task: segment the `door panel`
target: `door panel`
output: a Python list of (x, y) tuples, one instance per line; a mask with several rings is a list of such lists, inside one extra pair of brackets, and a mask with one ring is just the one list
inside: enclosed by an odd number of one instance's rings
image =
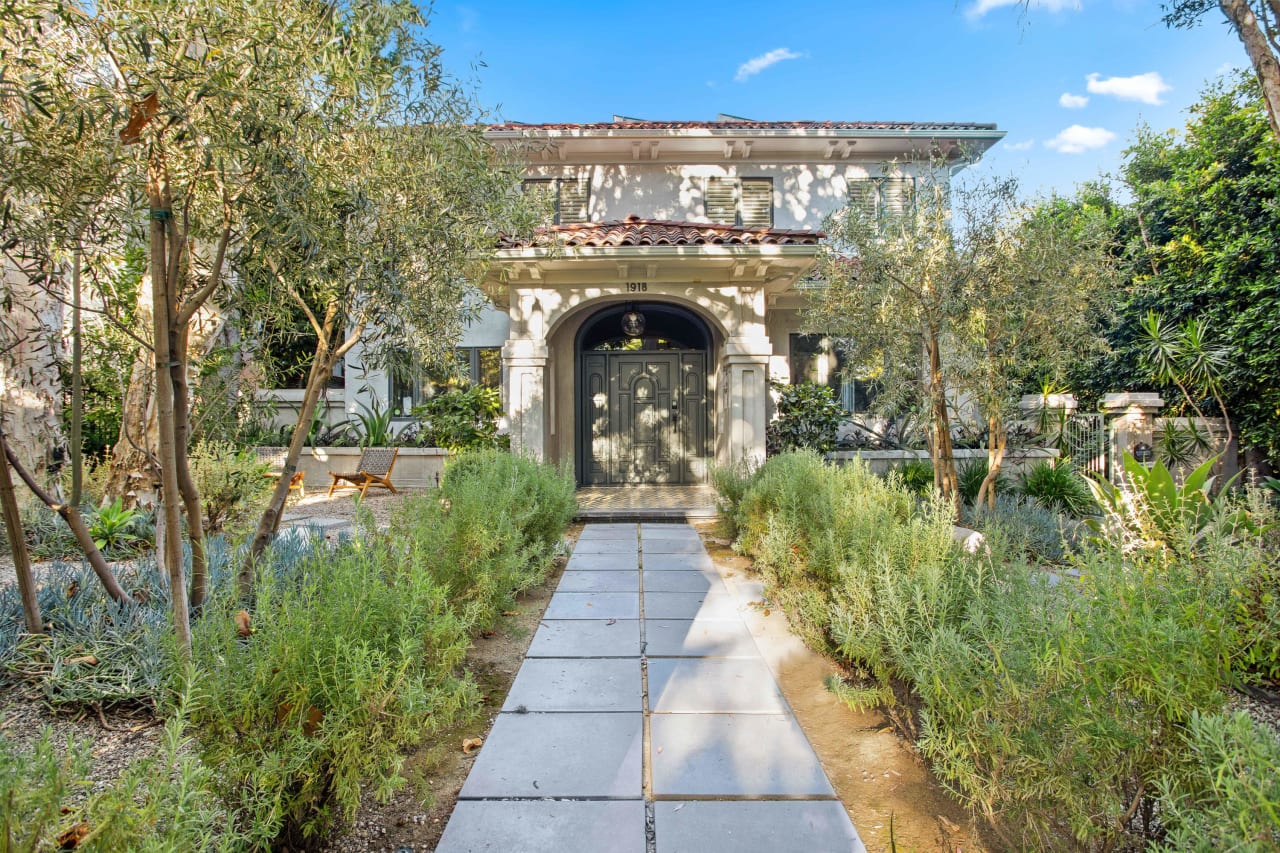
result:
[(705, 481), (708, 454), (706, 353), (688, 352), (595, 352), (581, 354), (579, 450), (584, 485), (612, 485), (654, 483), (693, 483)]
[(610, 430), (614, 467), (611, 478), (613, 483), (662, 483), (678, 481), (679, 469), (673, 470), (671, 450), (671, 415), (672, 387), (678, 364), (678, 355), (617, 353), (609, 354), (610, 406), (612, 421)]
[(583, 369), (581, 392), (582, 423), (581, 430), (581, 439), (585, 444), (581, 454), (584, 485), (604, 485), (610, 483), (610, 469), (611, 451), (608, 384), (609, 380), (607, 357), (603, 354), (584, 354), (582, 361)]

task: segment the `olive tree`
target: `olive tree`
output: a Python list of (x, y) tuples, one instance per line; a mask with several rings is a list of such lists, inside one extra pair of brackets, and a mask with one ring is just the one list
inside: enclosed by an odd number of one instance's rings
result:
[(912, 391), (926, 401), (930, 418), (929, 445), (936, 487), (958, 507), (960, 498), (953, 452), (951, 406), (956, 375), (946, 356), (960, 335), (966, 288), (981, 270), (952, 226), (949, 178), (944, 164), (935, 164), (902, 189), (906, 196), (893, 205), (859, 198), (829, 217), (823, 228), (829, 237), (818, 266), (826, 285), (818, 294), (812, 313), (813, 320), (838, 338), (851, 364), (876, 367), (880, 377), (882, 403), (893, 404)]
[[(127, 230), (147, 246), (157, 436), (154, 465), (160, 476), (162, 546), (160, 558), (170, 580), (175, 628), (181, 647), (189, 647), (189, 607), (180, 536), (184, 514), (192, 552), (190, 602), (198, 606), (207, 592), (199, 496), (187, 460), (190, 432), (189, 344), (193, 326), (224, 287), (228, 266), (257, 226), (248, 224), (249, 207), (282, 192), (265, 188), (296, 172), (309, 173), (317, 159), (346, 147), (346, 164), (360, 166), (352, 128), (392, 136), (398, 110), (383, 106), (418, 101), (435, 105), (417, 113), (427, 124), (434, 113), (451, 122), (458, 115), (448, 102), (454, 91), (441, 86), (437, 49), (423, 38), (423, 13), (409, 0), (374, 0), (359, 4), (282, 0), (270, 4), (245, 0), (61, 2), (54, 0), (17, 0), (2, 9), (5, 86), (2, 90), (6, 155), (20, 162), (19, 174), (33, 187), (69, 174), (101, 176), (101, 185), (67, 195), (65, 216), (48, 227), (65, 231), (67, 223), (86, 221), (90, 208), (104, 238)], [(305, 248), (311, 220), (299, 211), (273, 227), (279, 233), (291, 231)], [(441, 149), (438, 170), (448, 171), (450, 150)]]
[(1008, 446), (1008, 424), (1030, 379), (1047, 386), (1061, 381), (1072, 364), (1103, 347), (1100, 320), (1107, 312), (1107, 298), (1116, 276), (1115, 252), (1103, 209), (1090, 202), (1053, 198), (1023, 204), (1018, 198), (1015, 180), (980, 180), (956, 194), (957, 219), (966, 227), (965, 243), (979, 273), (969, 278), (958, 308), (963, 318), (954, 356), (958, 364), (958, 384), (986, 422), (988, 471), (974, 502), (994, 507), (996, 486)]

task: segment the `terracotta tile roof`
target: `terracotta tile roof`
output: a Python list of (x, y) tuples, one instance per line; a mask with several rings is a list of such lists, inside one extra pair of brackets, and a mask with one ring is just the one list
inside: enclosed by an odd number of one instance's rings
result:
[(500, 238), (500, 248), (528, 248), (556, 243), (571, 247), (693, 246), (710, 245), (815, 245), (826, 235), (820, 231), (761, 228), (643, 219), (633, 215), (624, 220), (594, 223), (570, 223), (537, 229), (532, 238)]
[(696, 129), (719, 130), (843, 130), (935, 132), (978, 131), (996, 131), (998, 126), (993, 123), (961, 122), (917, 122), (887, 121), (883, 122), (801, 121), (622, 121), (593, 123), (542, 123), (528, 124), (513, 122), (488, 126), (490, 131), (532, 130), (536, 131), (559, 130), (573, 130), (603, 132), (618, 130), (679, 130)]

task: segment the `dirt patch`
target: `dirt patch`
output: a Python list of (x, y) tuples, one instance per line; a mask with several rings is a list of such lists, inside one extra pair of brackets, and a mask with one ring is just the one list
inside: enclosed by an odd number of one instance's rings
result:
[(746, 620), (794, 713), (808, 737), (868, 851), (982, 851), (988, 849), (966, 811), (946, 793), (909, 744), (900, 738), (882, 711), (854, 712), (825, 688), (826, 677), (839, 671), (833, 662), (803, 645), (790, 630), (785, 614), (765, 601), (760, 576), (752, 570), (750, 560), (732, 552), (711, 525), (699, 525), (705, 544), (732, 595), (760, 603)]
[[(367, 790), (355, 820), (344, 834), (331, 840), (327, 849), (336, 853), (377, 850), (434, 851), (478, 752), (463, 753), (464, 739), (487, 738), (562, 573), (565, 561), (559, 558), (554, 572), (541, 584), (525, 593), (492, 636), (478, 638), (464, 663), (482, 689), (483, 702), (472, 722), (448, 731), (422, 745), (405, 759), (405, 776), (411, 781), (385, 804), (378, 804), (374, 790)], [(575, 543), (583, 525), (574, 523), (564, 535), (570, 544)]]

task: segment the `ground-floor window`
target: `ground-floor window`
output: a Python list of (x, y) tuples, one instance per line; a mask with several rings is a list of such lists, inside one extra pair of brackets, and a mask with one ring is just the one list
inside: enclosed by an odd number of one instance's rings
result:
[(857, 377), (847, 364), (842, 352), (830, 336), (819, 334), (791, 334), (789, 351), (790, 379), (791, 383), (811, 382), (826, 385), (832, 389), (837, 399), (849, 414), (862, 413), (869, 410), (876, 392), (875, 381)]
[(500, 389), (502, 373), (501, 349), (497, 347), (462, 347), (455, 350), (457, 361), (454, 371), (427, 369), (420, 365), (396, 368), (391, 371), (390, 388), (390, 399), (398, 414), (408, 414), (413, 407), (443, 390), (474, 385)]

